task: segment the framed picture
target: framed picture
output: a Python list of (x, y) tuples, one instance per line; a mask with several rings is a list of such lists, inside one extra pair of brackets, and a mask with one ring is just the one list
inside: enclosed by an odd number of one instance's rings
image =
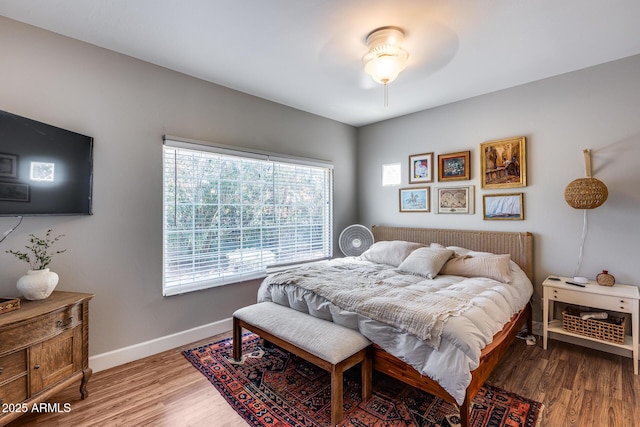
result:
[(400, 212), (430, 212), (430, 187), (421, 187), (419, 188), (405, 188), (399, 189), (399, 208)]
[(526, 141), (525, 137), (515, 137), (511, 138), (482, 143), (480, 146), (481, 162), (481, 188), (505, 188), (522, 187), (526, 186)]
[(483, 195), (483, 220), (523, 220), (524, 218), (523, 193), (513, 193), (509, 194), (503, 194)]
[(0, 153), (0, 178), (17, 178), (18, 156), (4, 153)]
[(409, 156), (409, 183), (422, 183), (433, 182), (433, 165), (434, 153), (424, 153), (422, 154), (417, 154)]
[(435, 213), (448, 214), (475, 214), (475, 202), (474, 200), (475, 186), (460, 186), (458, 187), (440, 187), (436, 189), (437, 193), (437, 200), (435, 208)]
[(447, 181), (470, 180), (470, 150), (461, 152), (438, 155), (438, 181)]
[(16, 183), (0, 182), (0, 200), (9, 201), (26, 202), (30, 202), (30, 189), (29, 185), (25, 184)]

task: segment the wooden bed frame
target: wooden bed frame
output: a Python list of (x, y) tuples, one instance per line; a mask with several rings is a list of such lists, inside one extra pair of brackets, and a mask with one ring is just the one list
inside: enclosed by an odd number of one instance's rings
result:
[[(472, 400), (506, 352), (508, 348), (524, 325), (531, 331), (532, 313), (531, 304), (527, 304), (525, 308), (514, 316), (504, 328), (493, 337), (493, 341), (482, 350), (479, 366), (471, 372), (472, 378), (462, 405), (458, 405), (454, 398), (435, 381), (421, 374), (411, 366), (386, 352), (376, 345), (373, 346), (373, 369), (386, 374), (452, 403), (459, 407), (462, 427), (468, 427), (470, 423), (470, 413)], [(428, 244), (433, 242), (448, 246), (458, 246), (477, 251), (491, 252), (497, 254), (511, 254), (511, 259), (518, 264), (533, 283), (533, 234), (526, 232), (504, 232), (437, 229), (372, 226), (375, 241), (388, 240), (400, 240)]]

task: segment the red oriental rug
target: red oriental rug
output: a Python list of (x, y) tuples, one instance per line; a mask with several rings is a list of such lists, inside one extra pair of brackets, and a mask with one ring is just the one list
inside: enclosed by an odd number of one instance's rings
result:
[[(275, 346), (264, 346), (257, 335), (251, 333), (243, 336), (243, 359), (239, 364), (232, 359), (232, 338), (182, 352), (184, 356), (205, 375), (232, 407), (252, 426), (280, 426), (311, 427), (328, 426), (330, 421), (330, 377), (327, 372)], [(373, 385), (373, 397), (367, 402), (361, 402), (360, 381), (360, 368), (354, 368), (346, 372), (344, 378), (344, 420), (339, 426), (376, 427), (391, 426), (448, 427), (458, 426), (460, 421), (457, 408), (453, 405), (382, 374), (374, 372)], [(543, 405), (539, 403), (485, 384), (474, 399), (471, 420), (472, 427), (533, 427), (537, 425)]]

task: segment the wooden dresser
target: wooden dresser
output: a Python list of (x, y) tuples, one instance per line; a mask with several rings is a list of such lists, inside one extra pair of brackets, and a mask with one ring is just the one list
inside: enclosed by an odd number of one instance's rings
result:
[(20, 309), (0, 315), (0, 425), (4, 425), (14, 419), (33, 410), (33, 406), (44, 401), (57, 392), (76, 381), (80, 381), (80, 393), (83, 400), (88, 396), (86, 386), (92, 372), (88, 365), (88, 350), (89, 300), (94, 296), (90, 294), (56, 291), (46, 300), (34, 301), (22, 300)]

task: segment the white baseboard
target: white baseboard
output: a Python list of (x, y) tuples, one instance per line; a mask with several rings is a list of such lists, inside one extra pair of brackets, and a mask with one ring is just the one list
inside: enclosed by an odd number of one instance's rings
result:
[(232, 330), (232, 319), (228, 318), (220, 321), (201, 326), (130, 346), (89, 357), (89, 366), (95, 373), (110, 368), (146, 357), (194, 342)]

